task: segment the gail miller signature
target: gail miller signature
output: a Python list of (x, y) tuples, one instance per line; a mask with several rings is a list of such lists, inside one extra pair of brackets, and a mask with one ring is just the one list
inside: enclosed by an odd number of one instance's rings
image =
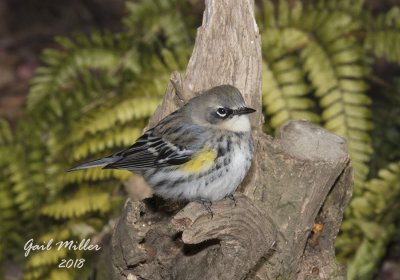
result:
[[(57, 251), (59, 251), (64, 248), (68, 250), (72, 250), (75, 251), (79, 250), (88, 251), (98, 251), (102, 248), (96, 244), (90, 244), (91, 239), (82, 239), (81, 242), (72, 240), (64, 241), (59, 241), (54, 244)], [(45, 243), (40, 245), (34, 243), (34, 239), (32, 238), (25, 243), (24, 247), (25, 253), (25, 258), (33, 251), (42, 251), (49, 250), (53, 249), (53, 245), (54, 241), (52, 237), (48, 242), (42, 242)], [(79, 268), (83, 267), (85, 260), (84, 258), (74, 260), (70, 259), (69, 260), (61, 259), (60, 262), (59, 267), (64, 267), (68, 268), (75, 267)]]

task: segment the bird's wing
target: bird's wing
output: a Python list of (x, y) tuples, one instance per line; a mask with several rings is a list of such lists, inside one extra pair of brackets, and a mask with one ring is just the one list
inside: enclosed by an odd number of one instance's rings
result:
[(159, 132), (161, 131), (157, 127), (148, 131), (136, 141), (136, 143), (128, 149), (117, 154), (120, 158), (120, 159), (103, 167), (106, 169), (126, 169), (134, 172), (154, 167), (162, 167), (182, 164), (190, 161), (195, 154), (202, 146), (201, 135), (205, 130), (197, 126), (193, 127), (188, 125), (178, 125), (171, 129)]

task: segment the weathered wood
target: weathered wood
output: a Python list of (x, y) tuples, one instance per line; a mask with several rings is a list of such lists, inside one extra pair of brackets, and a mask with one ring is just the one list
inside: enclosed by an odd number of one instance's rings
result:
[(309, 279), (309, 275), (317, 275), (324, 279), (343, 279), (346, 274), (344, 266), (336, 262), (334, 243), (339, 230), (346, 205), (349, 203), (352, 193), (353, 169), (349, 163), (344, 170), (329, 193), (316, 219), (317, 223), (321, 224), (324, 227), (316, 239), (312, 237), (306, 245), (306, 249), (303, 254), (300, 266), (300, 271), (297, 276), (298, 280)]
[[(261, 128), (263, 118), (261, 112), (261, 43), (254, 17), (254, 1), (234, 0), (207, 0), (202, 25), (198, 30), (193, 53), (183, 79), (177, 72), (172, 73), (163, 102), (151, 119), (148, 127), (152, 127), (161, 119), (184, 104), (192, 97), (216, 85), (233, 84), (242, 92), (248, 105), (259, 110), (251, 119), (255, 151), (255, 157), (250, 171), (236, 194), (239, 203), (234, 208), (232, 200), (225, 200), (213, 204), (214, 219), (207, 213), (202, 205), (192, 202), (180, 211), (179, 205), (170, 205), (154, 198), (141, 202), (127, 201), (112, 238), (114, 274), (116, 279), (303, 279), (345, 279), (345, 271), (335, 260), (333, 247), (345, 207), (351, 197), (352, 185), (352, 172), (345, 140), (321, 128), (312, 125), (305, 121), (290, 122), (282, 127), (275, 138), (263, 134)], [(322, 230), (311, 236), (316, 222), (322, 224)]]
[(237, 206), (229, 199), (218, 202), (213, 205), (213, 209), (218, 209), (212, 218), (200, 203), (190, 203), (171, 219), (158, 209), (154, 209), (147, 203), (128, 200), (125, 206), (124, 213), (117, 226), (112, 240), (113, 252), (113, 259), (117, 279), (127, 279), (130, 274), (140, 277), (139, 279), (198, 279), (242, 279), (267, 251), (271, 249), (276, 239), (275, 227), (267, 215), (246, 196), (237, 193)]
[[(349, 163), (346, 141), (342, 138), (319, 127), (314, 126), (305, 121), (296, 122), (290, 122), (281, 128), (275, 138), (265, 137), (260, 142), (259, 155), (263, 155), (260, 161), (262, 170), (253, 187), (244, 189), (245, 194), (253, 197), (254, 201), (268, 213), (278, 228), (277, 253), (273, 254), (257, 272), (257, 276), (261, 279), (275, 279), (281, 277), (285, 279), (295, 279), (300, 269), (300, 264), (306, 255), (304, 251), (318, 215), (329, 192), (336, 193), (337, 181)], [(322, 229), (322, 233), (326, 235), (328, 230), (332, 230), (335, 234), (330, 234), (332, 245), (337, 234), (345, 206), (351, 196), (352, 184), (352, 178), (346, 175), (346, 192), (344, 197), (337, 197), (343, 199), (327, 207), (325, 211), (335, 213), (335, 227)], [(322, 249), (328, 251), (334, 261), (334, 247), (330, 246)], [(334, 279), (331, 275), (323, 279)], [(332, 216), (326, 222), (333, 222)], [(325, 220), (320, 221), (324, 224)]]

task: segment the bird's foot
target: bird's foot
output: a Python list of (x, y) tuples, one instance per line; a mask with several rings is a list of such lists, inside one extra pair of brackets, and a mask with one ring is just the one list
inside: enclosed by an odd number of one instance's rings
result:
[(233, 194), (232, 193), (227, 195), (226, 194), (225, 198), (229, 198), (230, 199), (234, 202), (234, 205), (236, 208), (237, 202)]
[(205, 207), (205, 208), (207, 211), (211, 216), (212, 219), (213, 217), (213, 213), (211, 209), (212, 203), (211, 201), (204, 199), (200, 199), (196, 201), (200, 203)]

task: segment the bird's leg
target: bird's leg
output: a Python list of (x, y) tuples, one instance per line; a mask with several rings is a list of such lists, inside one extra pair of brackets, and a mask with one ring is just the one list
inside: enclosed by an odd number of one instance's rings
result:
[(211, 207), (212, 203), (211, 201), (204, 199), (200, 199), (196, 201), (200, 203), (205, 207), (205, 208), (207, 211), (211, 216), (212, 219), (213, 217), (213, 213), (210, 207)]
[(237, 202), (233, 194), (232, 193), (227, 195), (226, 194), (225, 198), (229, 198), (229, 199), (233, 200), (235, 208), (237, 204)]

